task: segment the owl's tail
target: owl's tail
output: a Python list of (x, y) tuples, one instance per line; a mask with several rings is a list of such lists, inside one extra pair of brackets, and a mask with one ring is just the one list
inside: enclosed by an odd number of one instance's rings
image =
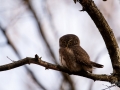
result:
[(91, 61), (92, 66), (99, 68), (103, 68), (103, 65), (96, 63)]

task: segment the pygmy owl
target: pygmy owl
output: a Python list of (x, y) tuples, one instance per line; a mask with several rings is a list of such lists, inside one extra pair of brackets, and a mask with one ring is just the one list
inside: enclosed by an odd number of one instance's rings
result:
[(60, 59), (62, 66), (68, 69), (72, 72), (78, 72), (82, 70), (83, 71), (92, 73), (92, 68), (95, 67), (99, 68), (103, 68), (103, 65), (90, 61), (90, 58), (86, 51), (80, 46), (80, 41), (78, 37), (76, 35), (72, 34), (68, 34), (63, 36), (59, 39), (59, 43), (60, 49), (59, 48)]

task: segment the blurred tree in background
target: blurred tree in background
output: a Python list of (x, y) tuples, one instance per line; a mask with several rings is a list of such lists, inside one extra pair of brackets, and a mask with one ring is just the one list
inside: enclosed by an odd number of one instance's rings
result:
[[(6, 57), (8, 57), (13, 60), (16, 60), (27, 57), (34, 57), (35, 53), (42, 57), (43, 60), (56, 64), (60, 64), (59, 57), (59, 37), (65, 34), (75, 34), (79, 37), (81, 41), (81, 45), (89, 54), (92, 61), (98, 62), (104, 65), (104, 68), (100, 69), (94, 69), (93, 72), (97, 74), (109, 74), (112, 72), (112, 68), (109, 56), (106, 47), (102, 38), (95, 25), (92, 20), (86, 12), (79, 12), (83, 8), (77, 2), (76, 6), (72, 0), (0, 0), (0, 65), (13, 62)], [(111, 85), (107, 82), (95, 82), (87, 78), (82, 77), (73, 75), (70, 75), (52, 70), (45, 70), (45, 68), (41, 66), (30, 64), (32, 65), (27, 65), (14, 69), (8, 71), (4, 71), (0, 73), (0, 90), (100, 90), (106, 87), (105, 85)], [(93, 0), (98, 7), (102, 13), (112, 29), (119, 45), (120, 39), (120, 35), (119, 31), (120, 27), (120, 0), (107, 0), (105, 3), (101, 0)], [(111, 90), (117, 90), (120, 88), (115, 87)]]

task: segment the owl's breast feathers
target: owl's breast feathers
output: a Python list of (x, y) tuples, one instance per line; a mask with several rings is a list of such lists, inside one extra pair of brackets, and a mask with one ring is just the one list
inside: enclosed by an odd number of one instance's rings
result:
[(72, 50), (72, 49), (65, 47), (67, 48), (62, 48), (62, 47), (59, 49), (60, 59), (62, 66), (67, 68), (71, 71), (75, 71), (73, 72), (80, 71), (81, 70), (81, 66), (76, 62), (74, 54)]
[(62, 48), (62, 46), (59, 50), (60, 58), (62, 65), (68, 68), (69, 68), (68, 65), (71, 65), (71, 61), (72, 63), (75, 59), (74, 54), (72, 50), (68, 48)]

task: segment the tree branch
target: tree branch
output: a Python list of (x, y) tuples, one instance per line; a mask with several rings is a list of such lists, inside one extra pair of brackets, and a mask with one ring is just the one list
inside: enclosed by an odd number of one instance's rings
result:
[[(92, 19), (97, 27), (102, 36), (104, 40), (110, 56), (114, 72), (114, 73), (118, 73), (115, 75), (118, 76), (118, 77), (120, 81), (120, 76), (119, 78), (120, 72), (120, 52), (119, 47), (117, 43), (114, 35), (112, 30), (105, 19), (102, 14), (98, 9), (96, 5), (95, 6), (94, 1), (90, 0), (76, 0), (80, 2), (79, 3), (83, 6), (83, 10), (81, 11), (86, 11)], [(75, 0), (74, 0), (75, 2), (77, 1)]]
[[(5, 29), (0, 25), (0, 28), (7, 40), (7, 44), (11, 46), (15, 53), (18, 58), (21, 59), (21, 57), (19, 53), (14, 45), (10, 39), (7, 34), (7, 30)], [(41, 89), (46, 90), (46, 89), (37, 79), (32, 71), (26, 66), (24, 66), (26, 70), (29, 74), (31, 77), (31, 78)]]
[(55, 65), (44, 61), (39, 58), (38, 55), (35, 55), (35, 58), (33, 58), (27, 57), (18, 61), (14, 61), (14, 62), (9, 64), (3, 65), (0, 66), (0, 71), (3, 71), (12, 69), (26, 64), (35, 64), (40, 65), (46, 68), (47, 69), (52, 69), (57, 71), (61, 71), (65, 73), (67, 73), (71, 75), (76, 75), (81, 76), (92, 79), (92, 80), (97, 81), (95, 80), (102, 81), (107, 81), (113, 83), (118, 82), (118, 80), (115, 76), (102, 74), (102, 75), (93, 74), (85, 72), (71, 72), (67, 69), (64, 68), (59, 65)]

